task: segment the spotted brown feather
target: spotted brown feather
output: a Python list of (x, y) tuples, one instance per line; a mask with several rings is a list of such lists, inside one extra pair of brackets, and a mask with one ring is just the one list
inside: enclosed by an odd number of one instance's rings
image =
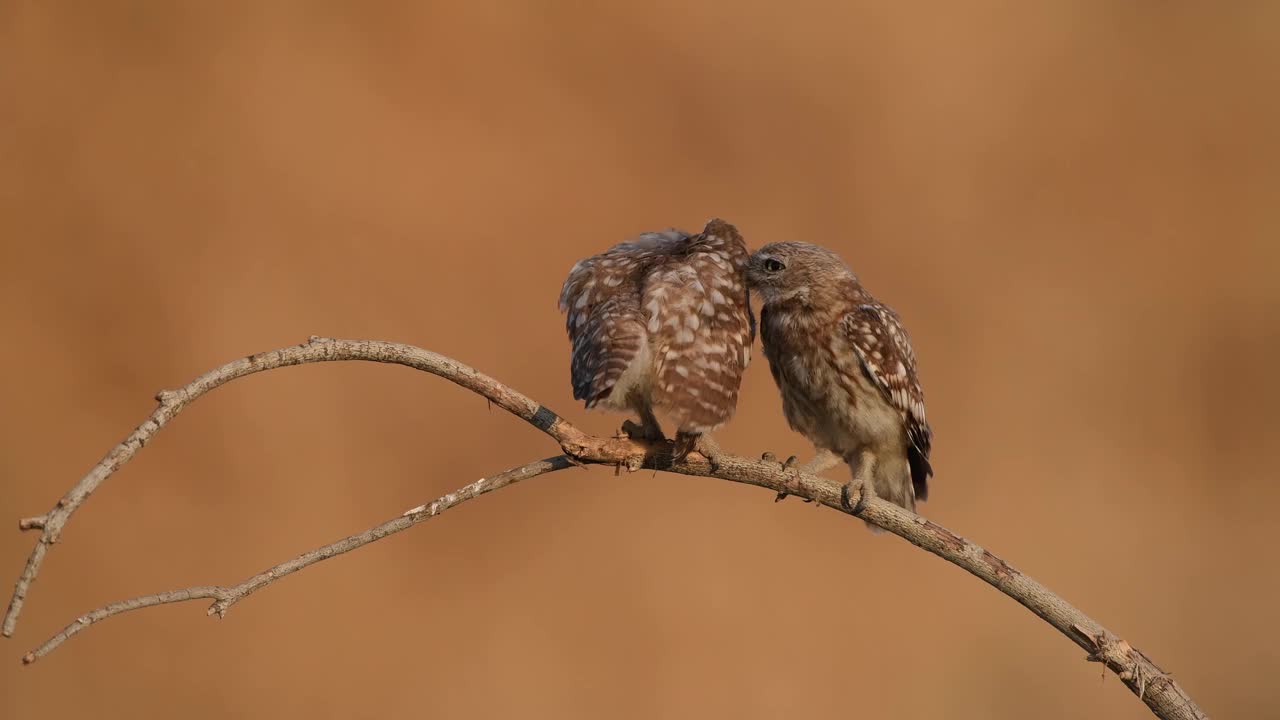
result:
[(713, 431), (732, 416), (755, 332), (743, 273), (749, 257), (738, 230), (721, 220), (712, 220), (696, 236), (676, 230), (644, 234), (576, 264), (564, 284), (559, 301), (572, 345), (571, 378), (575, 399), (583, 399), (589, 408), (601, 404), (619, 410), (632, 409), (644, 419), (657, 408), (670, 416), (680, 433), (695, 434)]

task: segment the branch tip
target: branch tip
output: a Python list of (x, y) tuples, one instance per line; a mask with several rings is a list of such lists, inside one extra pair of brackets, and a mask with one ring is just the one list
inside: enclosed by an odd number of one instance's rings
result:
[(18, 521), (18, 526), (20, 531), (27, 531), (44, 529), (47, 521), (47, 516), (42, 515), (27, 518), (23, 518)]

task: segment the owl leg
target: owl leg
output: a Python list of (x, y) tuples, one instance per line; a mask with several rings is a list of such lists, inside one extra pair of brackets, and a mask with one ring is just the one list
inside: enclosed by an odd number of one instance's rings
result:
[[(765, 462), (779, 464), (781, 468), (784, 472), (788, 470), (793, 466), (797, 459), (794, 455), (787, 458), (786, 461), (779, 462), (775, 454), (770, 451), (765, 451), (761, 456), (761, 460)], [(789, 494), (785, 489), (778, 492), (774, 502), (779, 502), (785, 499)]]
[(690, 452), (696, 452), (706, 458), (713, 472), (719, 469), (720, 465), (719, 459), (721, 451), (717, 443), (707, 435), (700, 433), (693, 433), (677, 432), (673, 457), (673, 462), (683, 461)]
[[(868, 498), (875, 497), (873, 482), (874, 473), (877, 460), (872, 451), (864, 449), (845, 457), (845, 461), (849, 464), (852, 471), (853, 480), (841, 487), (841, 505), (847, 511), (856, 513)], [(850, 502), (854, 484), (858, 486), (858, 496), (856, 502)]]
[(635, 408), (642, 422), (638, 424), (630, 420), (625, 421), (622, 426), (622, 432), (628, 437), (635, 440), (650, 441), (662, 441), (666, 440), (665, 436), (656, 417), (651, 408), (642, 405)]
[(797, 468), (802, 473), (817, 475), (832, 467), (842, 461), (841, 457), (830, 450), (824, 448), (818, 450), (817, 455), (807, 462)]

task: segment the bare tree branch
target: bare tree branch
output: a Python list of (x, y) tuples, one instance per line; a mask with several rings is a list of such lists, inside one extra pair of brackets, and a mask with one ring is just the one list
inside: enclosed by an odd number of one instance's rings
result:
[(254, 592), (310, 565), (337, 556), (407, 529), (463, 502), (514, 483), (573, 466), (569, 459), (561, 455), (530, 463), (475, 482), (367, 530), (313, 550), (261, 572), (234, 586), (198, 586), (133, 598), (112, 603), (84, 614), (23, 658), (24, 663), (29, 664), (49, 653), (71, 637), (95, 623), (115, 615), (152, 606), (201, 599), (215, 600), (206, 613), (223, 617), (230, 607)]
[(276, 367), (337, 360), (360, 360), (401, 364), (435, 374), (483, 396), (557, 440), (565, 454), (525, 465), (471, 484), (369, 530), (309, 552), (267, 570), (235, 586), (199, 586), (117, 602), (89, 612), (23, 658), (31, 663), (95, 622), (130, 610), (195, 599), (214, 599), (208, 613), (222, 615), (238, 600), (300, 569), (403, 530), (467, 500), (518, 481), (579, 464), (604, 464), (636, 470), (641, 467), (733, 481), (796, 496), (868, 521), (964, 569), (1019, 602), (1088, 652), (1086, 659), (1109, 667), (1158, 717), (1167, 720), (1200, 720), (1207, 717), (1169, 675), (1154, 664), (1147, 656), (1041, 585), (987, 550), (922, 517), (854, 487), (848, 492), (837, 482), (792, 470), (770, 459), (755, 460), (729, 455), (719, 456), (715, 469), (696, 453), (674, 463), (669, 443), (641, 444), (626, 438), (602, 438), (583, 433), (552, 411), (495, 380), (449, 358), (411, 346), (377, 341), (339, 340), (313, 337), (307, 343), (243, 358), (207, 373), (179, 390), (158, 393), (158, 409), (82, 478), (48, 514), (20, 521), (20, 529), (41, 529), (41, 535), (14, 590), (2, 634), (11, 635), (29, 587), (38, 573), (49, 545), (56, 541), (68, 518), (101, 483), (135, 454), (162, 427), (191, 401), (232, 379)]
[(306, 343), (238, 359), (206, 373), (178, 390), (157, 392), (158, 406), (152, 414), (110, 451), (43, 516), (24, 519), (18, 524), (21, 530), (41, 529), (41, 534), (15, 586), (0, 632), (5, 637), (12, 636), (31, 584), (36, 578), (50, 546), (58, 542), (63, 528), (71, 516), (99, 486), (149, 442), (153, 436), (189, 404), (210, 391), (232, 380), (263, 371), (282, 367), (326, 361), (357, 360), (401, 364), (438, 375), (481, 395), (560, 441), (581, 437), (582, 433), (565, 423), (554, 413), (523, 395), (457, 361), (413, 346), (379, 341), (335, 340), (313, 336)]

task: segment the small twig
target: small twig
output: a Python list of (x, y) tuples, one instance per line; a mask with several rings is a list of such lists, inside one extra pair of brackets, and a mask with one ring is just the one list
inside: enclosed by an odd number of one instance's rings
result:
[(20, 531), (26, 531), (44, 528), (46, 523), (46, 516), (37, 516), (19, 519), (18, 525)]
[[(131, 459), (158, 432), (189, 404), (210, 391), (230, 381), (266, 370), (318, 362), (353, 360), (400, 364), (440, 376), (483, 396), (558, 440), (564, 439), (559, 416), (525, 396), (457, 361), (413, 346), (379, 341), (342, 340), (312, 336), (306, 343), (240, 358), (204, 374), (178, 390), (162, 390), (155, 396), (159, 407), (131, 433), (113, 448), (42, 517), (41, 534), (16, 584), (0, 630), (0, 635), (12, 637), (31, 585), (38, 575), (49, 546), (56, 542), (69, 518), (102, 483)], [(582, 435), (574, 428), (573, 436)]]
[(283, 577), (312, 564), (401, 531), (466, 500), (517, 481), (573, 465), (601, 464), (633, 470), (646, 468), (733, 481), (785, 493), (866, 520), (962, 568), (1019, 602), (1089, 652), (1089, 658), (1112, 670), (1156, 716), (1168, 720), (1203, 720), (1206, 716), (1173, 679), (1146, 656), (1070, 604), (989, 551), (924, 518), (891, 503), (864, 493), (860, 485), (847, 486), (781, 465), (774, 459), (757, 461), (721, 454), (714, 469), (696, 453), (674, 462), (671, 443), (640, 444), (624, 437), (604, 438), (587, 435), (544, 406), (461, 363), (415, 347), (388, 342), (344, 340), (313, 337), (307, 343), (240, 359), (207, 373), (181, 389), (157, 394), (158, 409), (108, 454), (43, 517), (25, 520), (34, 530), (38, 521), (43, 530), (17, 584), (4, 622), (3, 635), (11, 635), (30, 584), (37, 575), (48, 546), (56, 541), (68, 518), (100, 484), (126, 462), (189, 402), (231, 380), (264, 370), (312, 362), (359, 360), (401, 364), (435, 374), (481, 395), (557, 440), (565, 454), (521, 467), (465, 487), (371, 529), (307, 553), (256, 575), (235, 587), (199, 586), (110, 604), (82, 616), (25, 658), (28, 663), (57, 647), (69, 637), (100, 620), (131, 610), (193, 599), (214, 599), (208, 612), (221, 615), (235, 602)]
[(523, 480), (571, 467), (565, 456), (556, 456), (524, 465), (488, 478), (483, 478), (363, 532), (307, 552), (293, 559), (276, 565), (234, 586), (198, 586), (133, 598), (109, 604), (84, 614), (23, 657), (23, 663), (29, 664), (44, 656), (84, 629), (109, 617), (144, 608), (199, 599), (214, 599), (206, 614), (224, 617), (231, 606), (253, 593), (315, 563), (337, 556), (410, 528), (468, 500)]

